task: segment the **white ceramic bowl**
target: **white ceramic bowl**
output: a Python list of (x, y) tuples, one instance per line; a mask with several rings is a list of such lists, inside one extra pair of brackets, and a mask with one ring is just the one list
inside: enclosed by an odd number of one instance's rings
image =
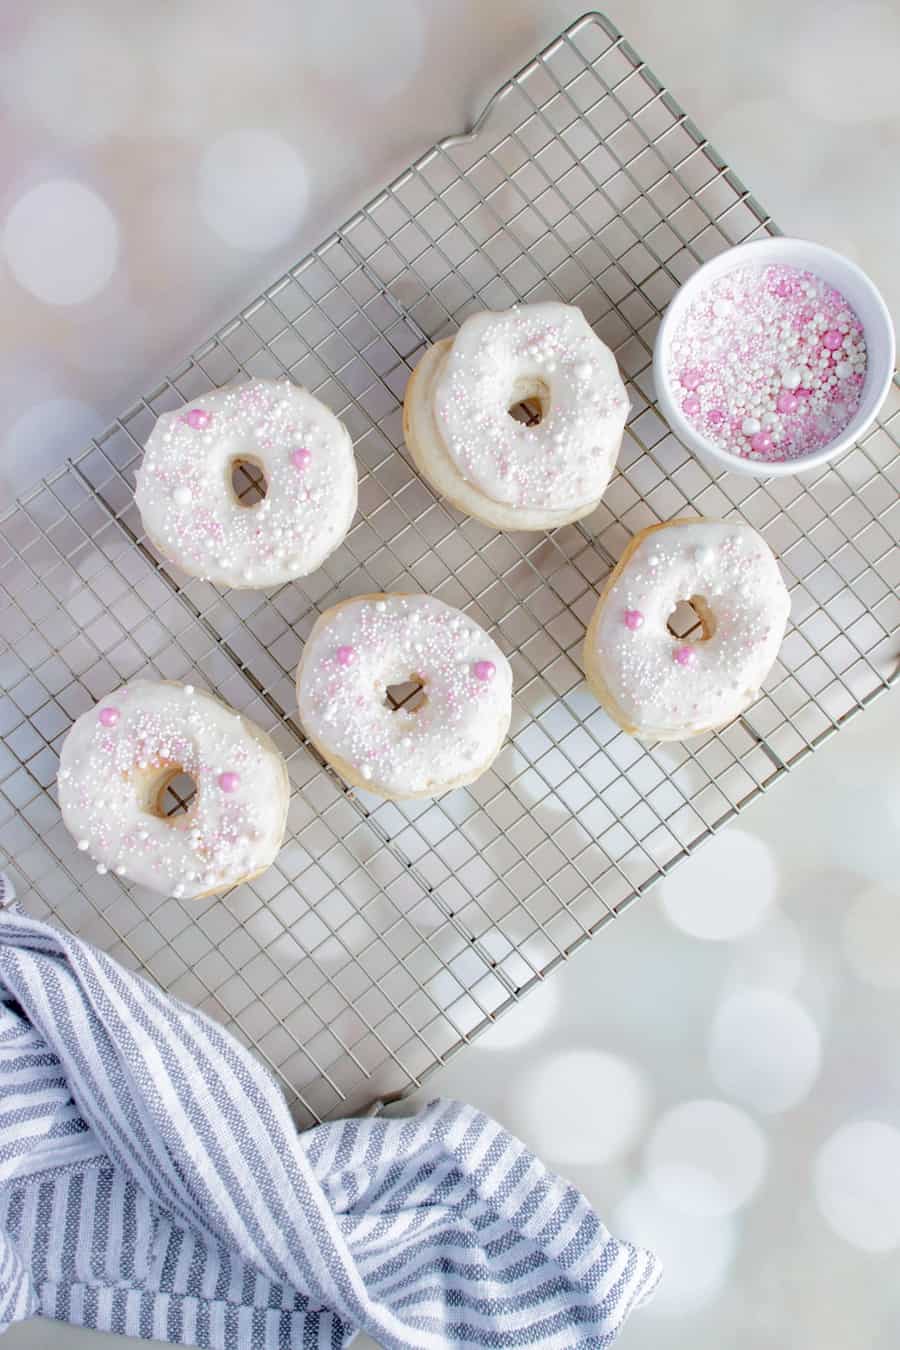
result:
[[(724, 468), (759, 478), (789, 475), (819, 467), (848, 449), (869, 428), (887, 394), (895, 371), (895, 337), (889, 313), (879, 290), (855, 263), (827, 247), (799, 239), (774, 237), (736, 246), (706, 263), (679, 289), (666, 310), (654, 345), (653, 372), (658, 405), (676, 436), (712, 468)], [(819, 450), (786, 461), (761, 461), (744, 458), (714, 444), (696, 430), (683, 413), (667, 369), (668, 346), (684, 312), (700, 292), (725, 273), (744, 265), (767, 265), (779, 263), (813, 272), (839, 291), (855, 311), (864, 329), (867, 351), (867, 367), (859, 407), (843, 432)]]

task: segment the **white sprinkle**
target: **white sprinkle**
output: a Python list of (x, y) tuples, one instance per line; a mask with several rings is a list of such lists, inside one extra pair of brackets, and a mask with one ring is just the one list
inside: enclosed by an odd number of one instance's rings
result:
[(87, 851), (89, 847), (89, 841), (86, 839), (80, 839), (77, 846), (80, 851)]
[(172, 495), (173, 502), (179, 507), (186, 507), (190, 505), (192, 500), (192, 495), (190, 489), (183, 485), (180, 485), (173, 490)]
[(107, 866), (102, 863), (98, 863), (96, 866), (96, 870), (99, 875), (103, 875), (107, 874), (108, 870)]
[(741, 428), (742, 432), (748, 436), (753, 435), (759, 432), (761, 428), (761, 422), (754, 417), (747, 417), (742, 421)]
[(188, 684), (184, 686), (184, 691), (185, 695), (190, 696), (194, 695), (195, 689), (192, 684)]
[(373, 775), (372, 767), (368, 764), (363, 764), (360, 769), (361, 775), (365, 780), (370, 780)]

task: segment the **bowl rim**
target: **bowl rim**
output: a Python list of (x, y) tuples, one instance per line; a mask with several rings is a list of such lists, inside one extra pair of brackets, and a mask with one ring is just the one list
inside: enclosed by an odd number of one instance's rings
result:
[[(809, 471), (828, 463), (860, 440), (875, 420), (888, 394), (895, 375), (896, 343), (893, 324), (884, 297), (869, 276), (857, 263), (830, 247), (794, 236), (774, 235), (736, 245), (707, 260), (682, 284), (669, 301), (657, 331), (653, 352), (653, 374), (656, 399), (673, 433), (693, 451), (735, 472), (762, 478), (786, 476)], [(883, 330), (878, 339), (886, 339), (888, 349), (884, 374), (878, 386), (873, 388), (869, 396), (870, 408), (859, 426), (851, 430), (852, 425), (820, 449), (790, 460), (760, 461), (743, 458), (714, 444), (691, 425), (677, 404), (665, 366), (665, 355), (673, 327), (689, 300), (712, 272), (719, 274), (739, 265), (752, 253), (778, 254), (787, 245), (807, 250), (810, 258), (809, 270), (815, 271), (815, 258), (833, 260), (856, 277), (870, 295)]]

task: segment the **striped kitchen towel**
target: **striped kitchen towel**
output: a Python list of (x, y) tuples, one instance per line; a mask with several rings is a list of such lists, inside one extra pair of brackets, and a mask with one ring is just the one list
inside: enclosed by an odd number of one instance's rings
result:
[(226, 1350), (338, 1350), (362, 1327), (384, 1347), (544, 1347), (565, 1350), (611, 1344), (629, 1311), (649, 1296), (660, 1274), (654, 1255), (612, 1237), (576, 1189), (547, 1171), (528, 1149), (485, 1115), (456, 1102), (436, 1101), (411, 1119), (347, 1119), (297, 1134), (280, 1090), (257, 1060), (209, 1018), (175, 1001), (88, 944), (12, 909), (0, 915), (0, 1327), (35, 1314), (105, 1330)]

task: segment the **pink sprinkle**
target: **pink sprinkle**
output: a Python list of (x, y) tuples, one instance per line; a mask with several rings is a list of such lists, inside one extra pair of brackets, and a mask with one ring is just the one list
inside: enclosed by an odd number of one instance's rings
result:
[(336, 660), (340, 666), (347, 667), (353, 664), (356, 660), (356, 653), (354, 647), (347, 645), (339, 646), (336, 652)]
[(120, 712), (118, 708), (111, 706), (106, 706), (101, 708), (98, 715), (100, 723), (104, 726), (110, 728), (116, 725), (120, 717)]
[(693, 665), (696, 658), (696, 654), (692, 646), (685, 645), (675, 649), (673, 653), (673, 658), (676, 663), (684, 667), (688, 667)]
[(310, 462), (312, 457), (310, 451), (303, 447), (299, 447), (291, 453), (290, 458), (291, 462), (296, 469), (301, 470), (305, 469)]
[(479, 681), (488, 682), (494, 678), (495, 672), (495, 664), (489, 660), (480, 660), (474, 663), (473, 670), (474, 675)]
[(643, 613), (637, 610), (629, 609), (624, 612), (624, 618), (625, 626), (631, 631), (636, 631), (641, 628), (644, 622), (644, 618)]
[(220, 774), (217, 779), (218, 785), (223, 792), (228, 793), (232, 793), (237, 790), (240, 782), (240, 778), (239, 774), (233, 771), (227, 771)]
[(206, 428), (209, 424), (211, 420), (211, 414), (207, 411), (200, 408), (194, 408), (189, 411), (184, 419), (193, 429), (201, 430)]
[[(859, 406), (860, 385), (852, 377), (865, 371), (865, 356), (851, 345), (845, 351), (843, 334), (859, 322), (845, 297), (814, 274), (781, 263), (761, 268), (746, 264), (713, 281), (687, 308), (673, 337), (668, 366), (679, 409), (692, 426), (724, 451), (765, 461), (794, 459), (827, 445), (847, 424)], [(781, 370), (789, 356), (791, 368), (773, 390), (770, 384), (772, 370)], [(809, 365), (806, 391), (793, 385)], [(782, 342), (786, 330), (796, 328), (789, 347)], [(810, 396), (823, 405), (809, 416)], [(838, 369), (845, 370), (838, 389), (832, 380)], [(766, 425), (777, 409), (777, 431)], [(716, 344), (709, 345), (712, 328), (717, 332)], [(712, 323), (728, 314), (727, 324)]]

